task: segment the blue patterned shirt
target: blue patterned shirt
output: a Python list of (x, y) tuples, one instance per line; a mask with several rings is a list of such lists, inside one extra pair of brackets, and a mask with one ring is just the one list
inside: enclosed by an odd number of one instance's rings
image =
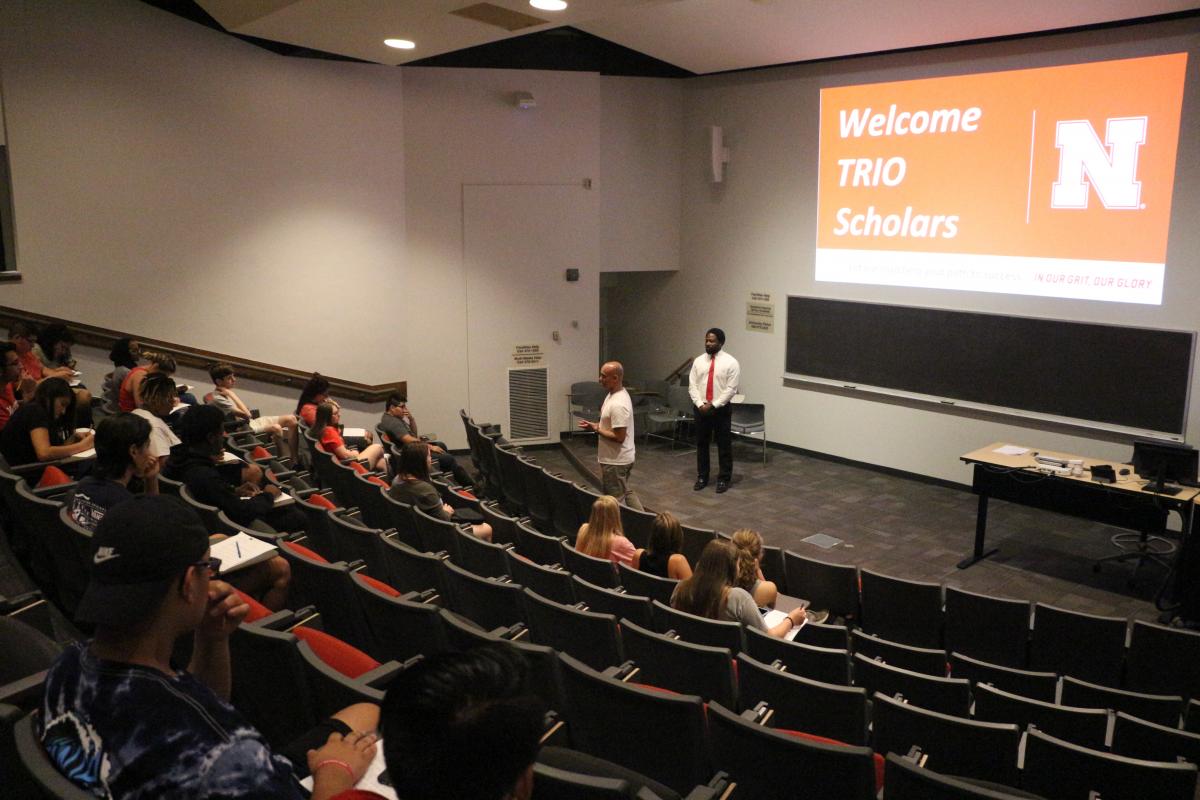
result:
[(153, 798), (206, 799), (303, 798), (287, 758), (273, 754), (260, 733), (198, 679), (183, 671), (170, 676), (149, 667), (99, 660), (91, 654), (84, 642), (69, 646), (47, 675), (42, 713), (42, 743), (61, 773), (99, 798), (115, 800), (149, 800)]

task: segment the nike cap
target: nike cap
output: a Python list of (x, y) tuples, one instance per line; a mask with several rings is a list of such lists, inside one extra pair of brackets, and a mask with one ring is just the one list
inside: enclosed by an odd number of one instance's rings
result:
[(198, 514), (175, 497), (140, 495), (114, 506), (105, 515), (93, 534), (89, 584), (76, 610), (76, 621), (122, 629), (135, 627), (156, 614), (170, 584), (182, 576), (188, 567), (200, 561), (209, 547), (208, 533)]

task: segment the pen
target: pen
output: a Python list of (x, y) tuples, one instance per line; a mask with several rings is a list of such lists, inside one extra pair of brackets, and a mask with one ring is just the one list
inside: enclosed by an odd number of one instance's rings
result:
[(238, 557), (241, 558), (240, 546), (240, 542), (235, 542), (235, 546), (237, 554)]

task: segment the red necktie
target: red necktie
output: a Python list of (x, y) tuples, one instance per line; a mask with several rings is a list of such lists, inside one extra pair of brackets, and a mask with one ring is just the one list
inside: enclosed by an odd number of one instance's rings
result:
[(711, 403), (713, 399), (713, 386), (715, 367), (715, 355), (710, 362), (710, 368), (708, 374), (706, 392), (706, 401)]

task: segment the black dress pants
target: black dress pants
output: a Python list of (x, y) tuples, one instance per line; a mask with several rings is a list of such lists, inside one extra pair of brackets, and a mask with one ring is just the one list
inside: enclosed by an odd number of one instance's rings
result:
[(694, 421), (697, 439), (697, 478), (708, 480), (710, 471), (710, 442), (715, 436), (718, 452), (718, 481), (730, 482), (732, 474), (732, 441), (731, 426), (732, 408), (728, 403), (706, 415), (700, 413), (698, 408), (694, 408)]

